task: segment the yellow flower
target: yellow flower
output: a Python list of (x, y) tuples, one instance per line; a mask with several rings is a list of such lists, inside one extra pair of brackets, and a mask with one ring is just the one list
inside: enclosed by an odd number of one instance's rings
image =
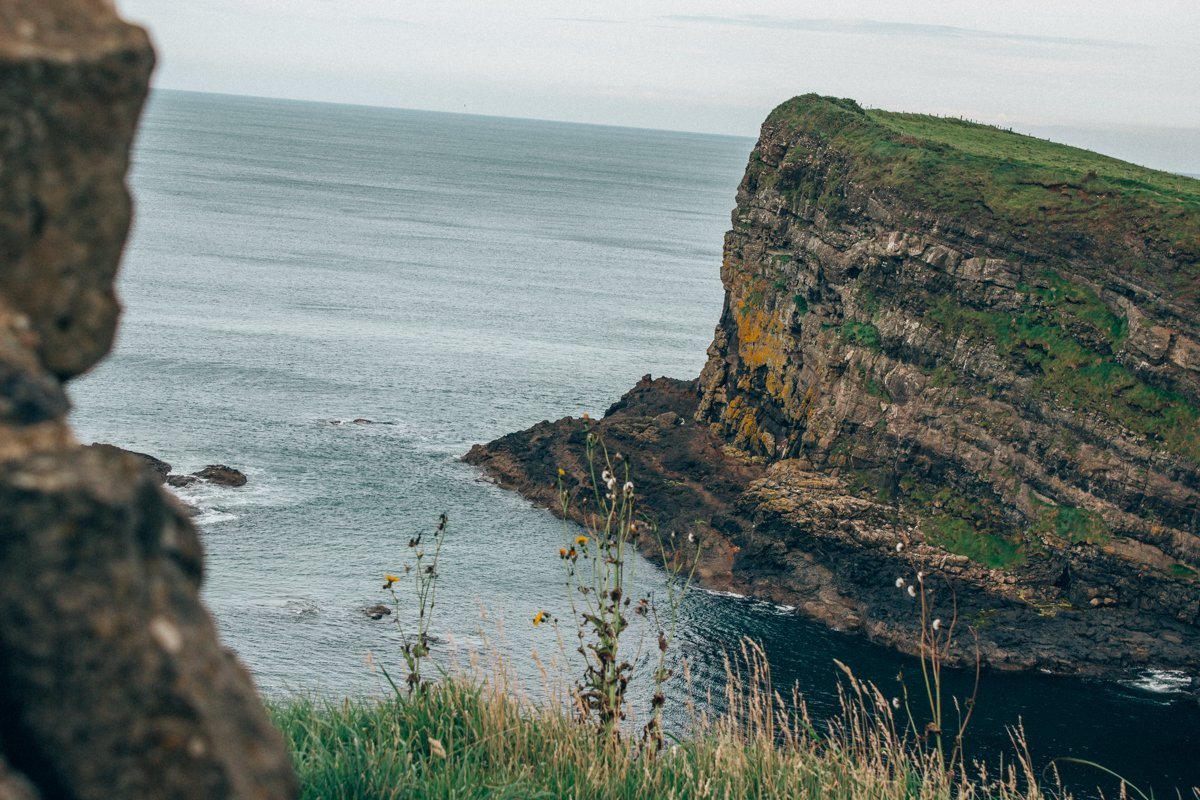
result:
[(539, 610), (535, 615), (532, 620), (534, 627), (540, 626), (544, 620), (546, 615), (544, 611)]
[(400, 580), (398, 576), (391, 574), (385, 574), (385, 580), (386, 582), (383, 588), (387, 589)]
[(581, 546), (586, 546), (589, 540), (587, 536), (580, 535), (575, 538), (575, 544)]
[(565, 477), (566, 473), (564, 469), (562, 468), (558, 468), (557, 473), (560, 478)]
[(566, 558), (567, 556), (567, 551), (565, 547), (559, 549), (560, 558)]

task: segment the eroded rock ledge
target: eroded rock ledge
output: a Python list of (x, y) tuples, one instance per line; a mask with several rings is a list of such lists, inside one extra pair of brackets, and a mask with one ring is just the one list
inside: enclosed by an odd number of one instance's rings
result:
[[(727, 295), (706, 366), (697, 382), (643, 381), (597, 424), (631, 458), (659, 525), (697, 528), (712, 545), (705, 580), (795, 605), (815, 618), (908, 649), (915, 614), (893, 582), (924, 572), (943, 616), (956, 601), (960, 619), (976, 627), (989, 665), (1108, 675), (1139, 667), (1200, 668), (1200, 183), (1035, 139), (953, 120), (862, 110), (854, 102), (806, 95), (784, 104), (767, 119), (739, 190), (721, 272)], [(467, 455), (504, 483), (545, 504), (554, 464), (575, 471), (582, 440), (578, 421), (565, 420), (502, 438)], [(683, 424), (659, 425), (665, 408)]]

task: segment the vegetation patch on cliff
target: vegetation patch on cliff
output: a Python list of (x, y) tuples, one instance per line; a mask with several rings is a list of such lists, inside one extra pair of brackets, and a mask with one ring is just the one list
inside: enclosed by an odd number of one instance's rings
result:
[[(898, 195), (926, 211), (979, 230), (1012, 230), (1014, 240), (1041, 252), (1102, 257), (1101, 262), (1129, 271), (1187, 305), (1200, 300), (1200, 180), (1142, 167), (1096, 153), (960, 119), (865, 109), (853, 101), (807, 94), (783, 103), (768, 116), (767, 124), (787, 126), (821, 142), (824, 149), (839, 155), (823, 159), (830, 165), (823, 180), (803, 180), (791, 191), (803, 193), (792, 202), (807, 202), (833, 216), (844, 203), (847, 183), (855, 183)], [(802, 166), (811, 153), (797, 147), (785, 155), (781, 173)]]
[[(965, 307), (948, 295), (938, 298), (926, 311), (925, 319), (952, 337), (963, 336), (992, 342), (1000, 355), (1009, 358), (1018, 372), (1033, 375), (1038, 393), (1065, 403), (1077, 411), (1097, 413), (1131, 431), (1154, 439), (1168, 450), (1200, 464), (1200, 410), (1179, 393), (1147, 384), (1110, 354), (1090, 348), (1070, 333), (1072, 317), (1098, 329), (1113, 344), (1124, 335), (1123, 323), (1109, 312), (1109, 318), (1093, 305), (1085, 304), (1081, 312), (1066, 311), (1061, 303), (1038, 304), (1038, 291), (1029, 291), (1030, 304), (1018, 314)], [(1039, 291), (1059, 299), (1054, 286)]]
[(1064, 505), (1054, 506), (1040, 503), (1041, 509), (1037, 522), (1031, 527), (1031, 532), (1040, 536), (1052, 536), (1072, 544), (1102, 544), (1112, 538), (1112, 531), (1098, 514), (1087, 510)]

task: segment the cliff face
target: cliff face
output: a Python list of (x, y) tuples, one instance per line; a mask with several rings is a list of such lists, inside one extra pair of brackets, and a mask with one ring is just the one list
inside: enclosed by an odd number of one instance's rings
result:
[[(980, 125), (862, 109), (852, 102), (805, 95), (778, 107), (767, 120), (740, 187), (721, 271), (727, 295), (697, 392), (694, 432), (724, 446), (724, 455), (755, 469), (709, 532), (731, 555), (730, 583), (795, 604), (839, 627), (857, 628), (904, 648), (912, 641), (912, 616), (893, 580), (925, 571), (941, 604), (957, 603), (960, 618), (978, 627), (986, 660), (999, 665), (1100, 672), (1136, 665), (1200, 667), (1200, 182)], [(492, 473), (519, 488), (533, 475), (492, 465)], [(516, 465), (517, 442), (502, 440)]]
[(804, 96), (777, 109), (767, 122), (739, 191), (733, 229), (727, 236), (722, 276), (728, 295), (704, 373), (699, 415), (737, 448), (782, 465), (771, 473), (776, 485), (761, 491), (761, 515), (807, 470), (838, 474), (847, 493), (875, 500), (895, 517), (874, 533), (884, 545), (900, 540), (970, 558), (982, 586), (1050, 608), (1127, 605), (1194, 625), (1199, 621), (1196, 571), (1200, 564), (1200, 185), (1010, 133), (959, 122), (864, 111), (849, 102)]
[(131, 203), (125, 184), (130, 148), (154, 59), (146, 32), (121, 21), (106, 0), (6, 0), (0, 3), (0, 798), (288, 798), (298, 792), (288, 753), (261, 706), (247, 672), (221, 644), (199, 596), (203, 573), (201, 542), (186, 513), (138, 458), (112, 448), (79, 448), (65, 420), (69, 405), (62, 381), (91, 367), (109, 350), (120, 309), (112, 285), (130, 221)]

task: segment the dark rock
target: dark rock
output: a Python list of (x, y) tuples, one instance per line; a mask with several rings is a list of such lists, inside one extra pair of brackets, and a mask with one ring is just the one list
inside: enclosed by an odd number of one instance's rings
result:
[[(0, 470), (0, 621), (0, 665), (5, 676), (0, 705), (22, 711), (0, 717), (0, 735), (8, 761), (53, 797), (214, 797), (289, 796), (293, 782), (280, 739), (263, 714), (247, 674), (217, 642), (214, 624), (196, 600), (202, 577), (202, 553), (194, 529), (136, 458), (86, 447), (76, 451), (36, 455)], [(63, 709), (87, 709), (77, 715)]]
[(201, 479), (194, 475), (186, 475), (172, 474), (167, 476), (166, 483), (170, 486), (176, 488), (183, 488), (195, 484)]
[(392, 609), (388, 606), (383, 604), (375, 604), (365, 608), (364, 612), (371, 620), (378, 620), (393, 613)]
[(218, 485), (237, 487), (245, 485), (247, 481), (246, 475), (238, 470), (224, 465), (209, 465), (192, 475), (197, 478)]
[(112, 283), (131, 217), (125, 179), (136, 121), (146, 95), (153, 56), (145, 31), (120, 21), (109, 2), (93, 0), (6, 0), (0, 4), (0, 798), (74, 800), (177, 798), (292, 798), (298, 791), (289, 754), (258, 699), (249, 675), (222, 644), (199, 595), (203, 575), (201, 545), (184, 509), (160, 485), (168, 466), (109, 446), (79, 447), (65, 421), (67, 402), (58, 379), (77, 374), (96, 363), (110, 348), (119, 309)]
[(94, 443), (88, 448), (125, 453), (139, 459), (160, 482), (167, 482), (172, 466), (168, 463), (148, 454), (127, 450), (114, 445), (102, 443)]
[(51, 376), (39, 370), (34, 370), (0, 360), (0, 420), (10, 424), (26, 425), (52, 420), (62, 416), (69, 410), (69, 404), (61, 385)]
[(101, 5), (83, 0), (8, 0), (0, 14), (0, 72), (0, 118), (6, 121), (0, 142), (0, 265), (0, 293), (13, 309), (26, 315), (37, 340), (35, 351), (48, 372), (64, 378), (83, 372), (109, 351), (120, 309), (112, 286), (130, 219), (131, 204), (125, 181), (130, 147), (154, 59), (145, 31), (95, 10)]

